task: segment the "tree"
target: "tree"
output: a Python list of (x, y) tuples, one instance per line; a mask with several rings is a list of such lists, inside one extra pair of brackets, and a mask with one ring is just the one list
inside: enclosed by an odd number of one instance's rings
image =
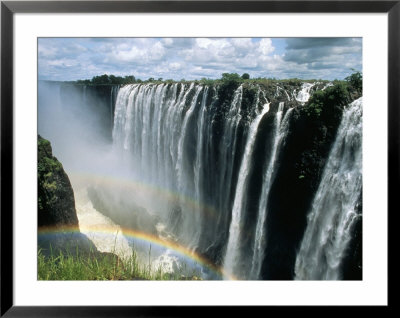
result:
[(323, 117), (325, 122), (330, 122), (336, 119), (341, 116), (342, 111), (342, 107), (348, 104), (351, 100), (350, 95), (349, 97), (348, 83), (341, 81), (336, 81), (333, 86), (327, 88), (323, 91), (321, 90), (314, 93), (309, 100), (306, 109), (307, 115), (315, 117)]
[(223, 73), (222, 76), (222, 81), (227, 82), (239, 82), (241, 81), (241, 77), (236, 73)]
[(222, 79), (222, 87), (229, 90), (236, 89), (243, 80), (237, 73), (223, 73), (222, 76), (221, 81)]
[(91, 84), (91, 80), (87, 79), (85, 80), (79, 80), (75, 81), (78, 83), (76, 84), (81, 84), (86, 85)]
[(224, 107), (230, 103), (233, 97), (234, 92), (243, 80), (237, 73), (223, 73), (222, 76), (221, 81), (221, 85), (219, 86), (218, 93), (218, 97), (221, 102), (221, 105), (224, 105)]
[(97, 76), (93, 77), (91, 81), (94, 84), (110, 84), (111, 82), (108, 75), (107, 74), (103, 74), (105, 75)]
[[(348, 81), (351, 87), (360, 93), (362, 92), (362, 74), (358, 71), (357, 71), (344, 79), (347, 81)], [(353, 70), (354, 72), (354, 69)]]
[(250, 79), (250, 75), (248, 73), (244, 73), (241, 77), (241, 78), (247, 80), (245, 79)]
[(113, 84), (120, 84), (118, 83), (119, 81), (119, 77), (113, 76), (115, 75), (110, 75), (109, 77), (109, 81)]
[(125, 84), (134, 83), (135, 81), (135, 77), (132, 75), (128, 76), (125, 76), (123, 80), (124, 85)]

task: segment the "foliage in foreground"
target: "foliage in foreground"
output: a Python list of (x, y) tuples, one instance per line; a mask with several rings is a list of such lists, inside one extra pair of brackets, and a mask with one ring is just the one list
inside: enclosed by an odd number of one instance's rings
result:
[(181, 266), (175, 273), (170, 273), (164, 272), (161, 266), (153, 270), (151, 263), (147, 265), (143, 265), (139, 263), (136, 253), (134, 251), (130, 258), (123, 260), (114, 254), (110, 253), (106, 253), (90, 252), (89, 254), (81, 253), (77, 249), (75, 254), (68, 252), (64, 255), (61, 251), (55, 252), (52, 249), (49, 256), (44, 255), (42, 249), (38, 249), (38, 280), (195, 280), (199, 279), (194, 272), (187, 276), (188, 271), (185, 266)]

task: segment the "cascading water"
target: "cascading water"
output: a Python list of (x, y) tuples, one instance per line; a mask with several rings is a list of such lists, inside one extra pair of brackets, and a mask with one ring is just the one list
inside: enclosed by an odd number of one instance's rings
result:
[(335, 86), (333, 84), (333, 83), (330, 82), (326, 84), (321, 90), (323, 91), (329, 87)]
[[(195, 106), (197, 105), (198, 97), (203, 88), (204, 87), (198, 86), (189, 108), (185, 114), (182, 126), (178, 147), (178, 156), (175, 168), (177, 171), (178, 190), (180, 194), (190, 195), (194, 198), (198, 194), (194, 188), (200, 189), (198, 185), (193, 187), (193, 184), (185, 172), (189, 171), (189, 161), (186, 157), (187, 153), (184, 148), (186, 137), (189, 132), (187, 128), (189, 122), (192, 118)], [(187, 231), (189, 230), (192, 237), (189, 243), (189, 247), (193, 249), (198, 245), (199, 233), (200, 232), (199, 225), (199, 210), (195, 207), (192, 213), (192, 218), (183, 218), (184, 222), (183, 227)], [(180, 201), (181, 206), (185, 204), (185, 201)], [(199, 201), (195, 201), (197, 205)]]
[[(239, 133), (239, 125), (246, 126), (250, 117), (242, 118), (242, 103), (243, 87), (239, 86), (234, 93), (220, 132), (215, 129), (217, 115), (208, 102), (210, 88), (192, 84), (190, 86), (182, 84), (162, 85), (128, 85), (121, 88), (116, 102), (113, 133), (114, 146), (131, 164), (133, 171), (138, 164), (141, 169), (136, 169), (135, 174), (138, 179), (165, 189), (178, 195), (164, 206), (166, 223), (175, 224), (171, 228), (179, 238), (181, 243), (194, 250), (202, 246), (202, 250), (207, 250), (220, 240), (221, 229), (227, 228), (231, 212), (230, 193), (236, 188), (232, 181), (237, 174), (234, 170), (234, 162), (239, 150), (238, 140), (246, 131)], [(257, 131), (257, 124), (269, 107), (266, 103), (264, 108), (250, 128), (253, 139)], [(254, 109), (256, 109), (260, 100), (258, 91)], [(216, 137), (221, 139), (217, 149), (214, 143)], [(252, 149), (251, 144), (244, 156), (251, 154)], [(209, 189), (204, 183), (210, 183)], [(215, 89), (212, 94), (216, 94)]]
[[(232, 104), (227, 116), (224, 126), (220, 151), (220, 161), (219, 168), (221, 179), (219, 186), (218, 192), (222, 194), (224, 192), (227, 196), (230, 192), (232, 187), (233, 167), (233, 161), (237, 147), (237, 132), (240, 120), (242, 119), (241, 110), (243, 91), (243, 87), (241, 86), (235, 91)], [(229, 202), (225, 197), (219, 197), (219, 211), (227, 211), (230, 209)]]
[(358, 207), (362, 186), (362, 97), (352, 103), (345, 109), (341, 123), (338, 129), (337, 136), (330, 153), (320, 184), (313, 201), (311, 210), (308, 216), (308, 223), (297, 257), (295, 267), (295, 278), (299, 280), (334, 280), (341, 279), (341, 265), (351, 239), (353, 227), (359, 218)]
[[(195, 197), (196, 207), (195, 205), (196, 213), (196, 224), (202, 224), (202, 210), (200, 204), (203, 200), (202, 190), (200, 186), (203, 182), (203, 177), (202, 173), (201, 173), (203, 169), (202, 164), (202, 159), (204, 139), (204, 135), (203, 130), (206, 114), (206, 104), (208, 93), (209, 87), (205, 87), (200, 109), (200, 114), (198, 119), (197, 128), (197, 139), (196, 156), (194, 170), (194, 185)], [(194, 240), (195, 242), (199, 242), (201, 234), (201, 226), (198, 226), (195, 233)]]
[(307, 102), (311, 96), (310, 93), (311, 88), (316, 84), (307, 83), (303, 83), (302, 86), (301, 90), (298, 93), (296, 97), (295, 97), (297, 101), (303, 104)]
[[(199, 185), (202, 167), (201, 154), (197, 154), (198, 158), (194, 168), (191, 164), (191, 155), (187, 149), (194, 137), (192, 132), (198, 118), (204, 121), (204, 116), (197, 116), (200, 101), (200, 108), (204, 110), (208, 92), (208, 88), (204, 89), (202, 86), (175, 84), (171, 86), (162, 84), (160, 85), (129, 85), (121, 88), (116, 104), (113, 134), (114, 144), (118, 151), (125, 152), (125, 156), (135, 165), (139, 165), (140, 169), (132, 167), (137, 178), (143, 182), (166, 189), (171, 193), (179, 193), (175, 200), (170, 200), (165, 210), (169, 211), (173, 210), (178, 206), (181, 211), (182, 222), (179, 226), (179, 237), (186, 246), (194, 249), (197, 245), (201, 229), (199, 207), (193, 207), (193, 201), (199, 204), (201, 188)], [(198, 131), (197, 138), (202, 139), (201, 129)], [(197, 147), (199, 152), (203, 151), (200, 142)]]
[[(134, 84), (121, 87), (116, 98), (113, 131), (113, 145), (123, 163), (130, 171), (129, 177), (150, 187), (163, 189), (169, 195), (158, 198), (151, 196), (146, 209), (157, 218), (157, 229), (162, 228), (162, 237), (169, 237), (191, 251), (204, 255), (223, 267), (225, 278), (260, 279), (267, 247), (270, 196), (280, 163), (278, 159), (283, 151), (296, 106), (303, 105), (309, 98), (314, 84), (304, 83), (300, 92), (290, 91), (277, 86), (272, 92), (272, 96), (258, 86), (252, 86), (253, 99), (249, 99), (249, 89), (240, 84), (231, 94), (228, 102), (219, 101), (218, 87), (175, 83), (171, 84)], [(337, 223), (333, 216), (323, 221), (315, 221), (314, 229), (310, 229), (310, 221), (296, 265), (297, 278), (314, 276), (303, 276), (306, 257), (314, 247), (307, 243), (306, 237), (311, 235), (314, 242), (314, 231), (320, 231), (322, 226)], [(322, 198), (333, 185), (318, 191), (314, 206), (328, 204)], [(271, 127), (270, 140), (263, 146), (261, 126)], [(336, 245), (343, 245), (347, 235), (345, 225), (336, 239)], [(250, 188), (257, 173), (260, 177), (260, 186), (254, 194)], [(255, 221), (247, 222), (250, 204)], [(335, 160), (348, 160), (344, 157), (338, 153)], [(339, 146), (335, 142), (331, 157)], [(343, 252), (331, 251), (340, 258)], [(343, 128), (339, 128), (338, 141), (341, 137)], [(284, 107), (287, 102), (291, 107), (285, 112)], [(269, 114), (270, 106), (277, 113)], [(334, 277), (324, 275), (323, 279)], [(334, 195), (341, 193), (339, 188)], [(347, 122), (349, 130), (352, 126)], [(331, 180), (323, 180), (321, 184)]]
[(289, 121), (293, 108), (289, 109), (282, 120), (284, 104), (284, 102), (280, 102), (275, 118), (275, 128), (271, 152), (270, 158), (265, 168), (261, 192), (261, 198), (259, 202), (258, 217), (256, 228), (251, 269), (250, 277), (254, 279), (259, 279), (260, 271), (264, 255), (264, 251), (266, 247), (265, 238), (265, 225), (267, 214), (268, 199), (271, 186), (273, 181), (276, 162), (278, 154), (289, 128)]
[(114, 110), (115, 112), (114, 105), (116, 104), (116, 100), (119, 88), (119, 86), (117, 85), (115, 85), (111, 87), (110, 102), (110, 113), (111, 127), (113, 126), (114, 118)]
[[(50, 139), (57, 154), (74, 173), (72, 178), (81, 226), (100, 250), (111, 251), (116, 241), (125, 252), (133, 248), (144, 265), (150, 262), (149, 247), (154, 266), (162, 266), (166, 272), (180, 271), (182, 265), (188, 265), (188, 274), (206, 279), (356, 279), (362, 274), (361, 177), (362, 99), (356, 100), (342, 111), (333, 103), (329, 102), (316, 109), (308, 108), (307, 102), (314, 92), (322, 89), (321, 95), (331, 101), (337, 97), (328, 82), (305, 83), (300, 86), (297, 81), (265, 82), (255, 80), (234, 83), (217, 81), (211, 85), (201, 85), (196, 82), (154, 84), (150, 83), (123, 85), (82, 85), (51, 83), (39, 83), (39, 132)], [(101, 232), (102, 226), (121, 232), (118, 240), (103, 240), (100, 233), (91, 236), (90, 232)], [(76, 129), (84, 138), (77, 147), (76, 140), (69, 137)], [(349, 86), (350, 96), (360, 96), (361, 92)], [(83, 178), (79, 173), (82, 167), (91, 173)], [(76, 149), (82, 151), (81, 160), (76, 160)], [(112, 147), (110, 143), (110, 115), (112, 120)], [(66, 140), (74, 141), (63, 149)]]
[(257, 132), (259, 124), (264, 115), (269, 111), (269, 104), (265, 104), (261, 112), (252, 123), (250, 127), (245, 149), (239, 173), (239, 177), (236, 188), (236, 192), (232, 212), (232, 218), (229, 231), (229, 236), (226, 253), (224, 261), (224, 268), (228, 275), (236, 274), (236, 268), (240, 255), (239, 242), (241, 237), (242, 217), (242, 213), (244, 206), (246, 191), (248, 180), (249, 171), (251, 167), (251, 159)]

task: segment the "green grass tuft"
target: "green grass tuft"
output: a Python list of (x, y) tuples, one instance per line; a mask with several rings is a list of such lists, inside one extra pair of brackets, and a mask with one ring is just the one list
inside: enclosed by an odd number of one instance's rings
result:
[(38, 280), (199, 280), (199, 275), (195, 271), (189, 272), (186, 267), (186, 264), (182, 265), (175, 273), (168, 273), (163, 271), (162, 267), (154, 268), (150, 262), (145, 265), (140, 264), (137, 255), (133, 250), (132, 256), (127, 259), (123, 260), (114, 254), (110, 253), (100, 253), (96, 252), (82, 253), (76, 249), (76, 253), (73, 254), (69, 252), (64, 253), (51, 250), (49, 256), (44, 255), (42, 249), (38, 249)]

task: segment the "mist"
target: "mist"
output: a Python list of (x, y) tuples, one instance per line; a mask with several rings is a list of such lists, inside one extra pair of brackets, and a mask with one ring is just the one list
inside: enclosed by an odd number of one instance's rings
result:
[[(58, 82), (38, 81), (38, 134), (51, 142), (54, 156), (61, 162), (71, 182), (74, 192), (76, 209), (81, 232), (91, 239), (98, 249), (103, 252), (113, 252), (122, 258), (131, 257), (133, 248), (143, 262), (148, 262), (150, 248), (152, 252), (151, 259), (154, 266), (164, 266), (166, 271), (173, 271), (179, 267), (179, 258), (167, 249), (129, 236), (130, 230), (153, 237), (177, 241), (164, 222), (175, 199), (155, 185), (145, 183), (143, 174), (137, 168), (141, 166), (130, 156), (126, 157), (116, 150), (112, 140), (113, 114), (118, 87), (111, 88), (111, 93), (104, 87), (95, 87), (74, 85)], [(104, 228), (108, 228), (110, 235), (104, 235)]]
[[(102, 101), (95, 96), (91, 95), (84, 98), (84, 87), (79, 87), (53, 82), (47, 82), (39, 81), (38, 96), (38, 132), (42, 137), (47, 138), (51, 142), (55, 156), (59, 158), (66, 169), (72, 171), (87, 171), (106, 168), (105, 162), (109, 159), (106, 155), (109, 154), (112, 146), (110, 135), (109, 128), (104, 125), (107, 119), (106, 110), (102, 107)], [(110, 115), (108, 118), (111, 121)]]

